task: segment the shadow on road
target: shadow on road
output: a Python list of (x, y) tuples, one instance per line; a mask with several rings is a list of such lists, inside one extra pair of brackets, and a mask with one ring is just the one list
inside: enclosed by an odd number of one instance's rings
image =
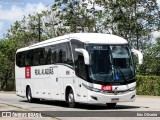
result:
[[(102, 104), (78, 104), (76, 108), (86, 110), (108, 110), (106, 109), (111, 110), (126, 109), (136, 109), (140, 108), (140, 106), (136, 106), (124, 105), (116, 105), (116, 107), (111, 109), (106, 107), (106, 105)], [(43, 100), (39, 101), (41, 102), (33, 103), (28, 103), (31, 104), (38, 104), (56, 106), (60, 107), (69, 108), (68, 104), (66, 102), (62, 101), (55, 101)], [(20, 100), (20, 102), (27, 102), (27, 100)]]

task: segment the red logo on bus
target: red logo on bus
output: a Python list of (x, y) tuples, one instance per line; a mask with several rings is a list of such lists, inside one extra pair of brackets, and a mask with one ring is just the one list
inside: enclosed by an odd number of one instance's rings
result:
[(110, 85), (104, 86), (106, 85), (102, 85), (101, 88), (103, 91), (112, 91), (112, 86)]
[(27, 67), (25, 67), (25, 78), (31, 78), (31, 67), (29, 66)]

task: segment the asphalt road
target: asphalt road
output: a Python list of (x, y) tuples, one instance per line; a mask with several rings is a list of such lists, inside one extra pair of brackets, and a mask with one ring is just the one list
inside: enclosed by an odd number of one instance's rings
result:
[[(97, 120), (98, 118), (102, 120), (106, 120), (106, 117), (111, 120), (117, 119), (117, 117), (113, 117), (115, 114), (115, 116), (119, 116), (118, 120), (124, 120), (129, 118), (127, 117), (131, 117), (131, 119), (145, 119), (143, 120), (153, 119), (153, 118), (158, 120), (160, 117), (151, 117), (150, 114), (153, 113), (152, 115), (153, 115), (155, 111), (159, 111), (160, 114), (160, 97), (141, 96), (137, 96), (135, 102), (128, 102), (118, 103), (116, 107), (112, 109), (108, 109), (105, 105), (95, 105), (81, 104), (76, 108), (69, 108), (67, 103), (63, 102), (51, 101), (41, 101), (38, 103), (28, 103), (26, 99), (26, 98), (17, 97), (15, 93), (10, 93), (0, 92), (0, 111), (43, 111), (42, 114), (46, 116), (47, 116), (48, 119), (56, 119), (54, 118), (65, 120), (69, 120), (76, 119), (72, 116), (76, 116), (76, 118), (81, 120), (85, 119), (90, 120)], [(143, 114), (143, 116), (145, 112), (149, 115), (147, 117), (137, 116), (142, 114)], [(126, 114), (126, 117), (122, 117), (125, 116)], [(109, 115), (110, 117), (107, 116)], [(1, 117), (0, 120), (2, 119)]]

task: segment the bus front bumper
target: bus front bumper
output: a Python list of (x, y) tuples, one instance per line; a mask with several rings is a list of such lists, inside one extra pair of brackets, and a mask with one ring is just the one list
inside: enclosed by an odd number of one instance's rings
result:
[(111, 103), (126, 102), (131, 102), (135, 101), (136, 91), (136, 90), (132, 91), (127, 92), (129, 93), (121, 94), (116, 94), (118, 95), (111, 94), (113, 95), (109, 94), (105, 93), (105, 94), (103, 93), (91, 91), (87, 91), (89, 92), (89, 96), (88, 97), (89, 103), (105, 103), (103, 104), (107, 103)]

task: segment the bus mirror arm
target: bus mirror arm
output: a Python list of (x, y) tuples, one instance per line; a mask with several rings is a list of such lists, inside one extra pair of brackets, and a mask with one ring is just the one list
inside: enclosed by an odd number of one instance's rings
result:
[(143, 54), (139, 51), (135, 49), (131, 49), (131, 50), (134, 54), (138, 55), (138, 63), (141, 64), (143, 63)]
[(89, 65), (89, 56), (88, 52), (84, 49), (76, 48), (75, 51), (82, 53), (84, 57), (84, 61), (86, 65)]

